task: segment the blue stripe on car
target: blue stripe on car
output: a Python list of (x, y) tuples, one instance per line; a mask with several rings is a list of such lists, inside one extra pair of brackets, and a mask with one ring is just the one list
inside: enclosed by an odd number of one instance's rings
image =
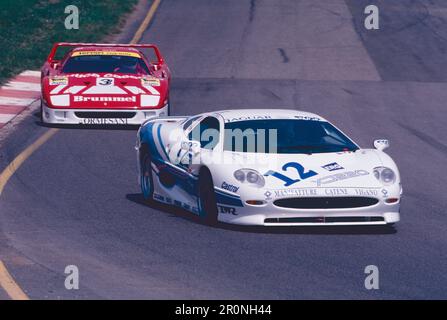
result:
[[(153, 130), (156, 123), (150, 122), (144, 126), (144, 130), (141, 134), (141, 141), (147, 143), (152, 157), (152, 162), (156, 165), (166, 165), (166, 168), (160, 170), (167, 170), (178, 178), (176, 181), (176, 185), (183, 189), (187, 192), (194, 196), (198, 196), (198, 177), (195, 176), (189, 173), (183, 168), (182, 168), (164, 160), (157, 147), (154, 138)], [(216, 197), (216, 202), (220, 204), (243, 207), (243, 204), (239, 196), (215, 189)], [(162, 124), (160, 124), (156, 129), (159, 142), (165, 156), (169, 160), (168, 154), (166, 153), (161, 136), (161, 130)]]
[(225, 204), (227, 205), (243, 207), (243, 204), (240, 198), (240, 197), (229, 194), (220, 190), (216, 190), (215, 188), (216, 198), (216, 202), (221, 204)]

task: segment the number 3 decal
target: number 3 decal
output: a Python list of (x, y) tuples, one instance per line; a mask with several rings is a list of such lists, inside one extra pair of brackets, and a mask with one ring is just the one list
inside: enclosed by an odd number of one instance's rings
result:
[(114, 79), (112, 78), (98, 78), (97, 81), (97, 85), (105, 86), (109, 86), (114, 85)]
[(288, 168), (294, 168), (299, 176), (299, 179), (293, 179), (283, 174), (276, 171), (271, 170), (264, 174), (266, 176), (272, 176), (285, 182), (284, 186), (289, 186), (300, 181), (314, 176), (318, 174), (317, 172), (310, 170), (306, 172), (306, 171), (303, 166), (298, 163), (294, 162), (290, 162), (285, 164), (282, 168), (283, 171), (287, 171)]

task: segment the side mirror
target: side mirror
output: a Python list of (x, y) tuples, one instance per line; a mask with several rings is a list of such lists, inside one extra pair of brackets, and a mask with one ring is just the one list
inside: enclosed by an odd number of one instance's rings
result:
[(53, 61), (50, 63), (50, 67), (53, 69), (57, 70), (60, 66), (60, 61)]
[(194, 155), (198, 154), (200, 151), (200, 143), (196, 141), (191, 141), (187, 140), (189, 141), (183, 141), (181, 144), (181, 149), (186, 151), (190, 151)]
[(151, 67), (152, 71), (157, 71), (161, 68), (160, 67), (158, 64), (152, 63)]
[(374, 140), (374, 146), (377, 150), (382, 151), (388, 148), (389, 146), (389, 140), (385, 139), (377, 139), (379, 140)]

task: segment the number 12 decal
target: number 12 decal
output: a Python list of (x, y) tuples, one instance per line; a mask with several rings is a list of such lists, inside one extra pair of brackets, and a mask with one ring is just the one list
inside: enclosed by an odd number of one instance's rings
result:
[(284, 186), (289, 186), (300, 181), (314, 176), (318, 174), (317, 172), (310, 170), (306, 171), (303, 166), (298, 163), (294, 162), (290, 162), (285, 164), (282, 168), (283, 171), (287, 171), (288, 168), (292, 168), (296, 170), (299, 177), (299, 179), (294, 179), (276, 171), (270, 170), (266, 173), (265, 172), (264, 176), (272, 176), (285, 182)]

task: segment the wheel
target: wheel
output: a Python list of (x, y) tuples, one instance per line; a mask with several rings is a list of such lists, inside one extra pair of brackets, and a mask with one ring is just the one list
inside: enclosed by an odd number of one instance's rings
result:
[(198, 198), (200, 216), (205, 223), (209, 225), (216, 225), (218, 221), (218, 213), (215, 194), (214, 190), (214, 186), (211, 174), (208, 169), (202, 169), (199, 176), (199, 200)]
[(153, 183), (152, 169), (151, 160), (150, 154), (147, 149), (143, 147), (141, 151), (140, 160), (141, 167), (140, 172), (140, 184), (142, 193), (145, 200), (148, 201), (153, 199), (153, 194), (154, 190)]

